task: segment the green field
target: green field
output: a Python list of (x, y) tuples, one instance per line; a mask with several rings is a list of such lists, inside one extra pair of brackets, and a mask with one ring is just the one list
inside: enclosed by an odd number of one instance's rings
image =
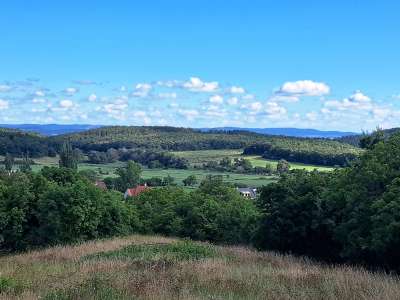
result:
[[(178, 156), (187, 159), (192, 166), (200, 165), (209, 161), (218, 161), (225, 157), (229, 157), (233, 159), (240, 157), (244, 158), (249, 159), (253, 166), (264, 167), (268, 162), (275, 168), (279, 160), (269, 160), (265, 159), (260, 156), (245, 156), (241, 155), (242, 150), (200, 150), (198, 151), (189, 151), (171, 152)], [(303, 164), (301, 163), (290, 163), (290, 169), (305, 169), (309, 171), (316, 169), (319, 171), (331, 171), (335, 168), (331, 167)]]
[[(241, 184), (253, 187), (260, 187), (277, 180), (275, 176), (267, 176), (248, 174), (241, 174), (229, 172), (216, 172), (194, 168), (185, 170), (186, 169), (151, 169), (143, 168), (142, 178), (147, 179), (154, 177), (165, 177), (169, 175), (173, 177), (178, 185), (183, 185), (182, 180), (191, 175), (195, 175), (200, 183), (207, 175), (222, 175), (225, 181), (234, 184)], [(114, 172), (117, 167), (125, 165), (123, 162), (115, 162), (117, 163), (103, 164), (95, 164), (81, 163), (78, 167), (79, 170), (85, 170), (89, 169), (97, 171), (102, 177), (111, 177), (115, 176)], [(44, 166), (58, 165), (58, 158), (47, 158), (34, 159), (36, 164), (32, 166), (33, 171), (38, 171)]]

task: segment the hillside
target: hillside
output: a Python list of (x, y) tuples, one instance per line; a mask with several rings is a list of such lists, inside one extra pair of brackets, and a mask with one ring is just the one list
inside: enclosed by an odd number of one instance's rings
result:
[[(350, 135), (337, 138), (338, 141), (352, 145), (356, 147), (358, 147), (361, 139), (363, 135), (361, 134), (357, 134), (359, 135)], [(400, 128), (390, 128), (392, 129), (388, 129), (382, 130), (382, 131), (386, 139), (387, 138), (388, 138), (394, 134), (399, 132), (400, 130)]]
[(101, 125), (76, 124), (69, 124), (65, 125), (61, 124), (0, 124), (0, 127), (5, 128), (16, 129), (27, 132), (34, 132), (46, 136), (51, 136), (70, 133), (86, 131), (87, 130), (101, 127)]
[(0, 257), (0, 299), (234, 299), (398, 299), (400, 295), (400, 283), (397, 278), (356, 268), (323, 266), (304, 259), (280, 255), (270, 252), (257, 252), (247, 248), (237, 247), (224, 247), (154, 236), (135, 236), (88, 242), (73, 246), (62, 246), (20, 254)]
[(333, 131), (326, 131), (313, 129), (293, 128), (251, 128), (229, 127), (220, 127), (216, 128), (202, 128), (201, 130), (206, 132), (211, 130), (211, 131), (215, 130), (228, 131), (246, 131), (268, 135), (277, 135), (293, 137), (318, 138), (327, 138), (331, 139), (338, 138), (345, 136), (357, 135), (358, 134), (353, 132)]
[[(359, 154), (361, 150), (350, 145), (326, 139), (295, 138), (291, 137), (276, 136), (272, 136), (242, 131), (212, 131), (204, 132), (188, 128), (162, 127), (154, 127), (114, 126), (112, 127), (104, 127), (83, 132), (59, 136), (50, 138), (53, 142), (60, 144), (63, 140), (70, 140), (74, 146), (86, 151), (94, 150), (99, 151), (105, 151), (110, 148), (137, 148), (156, 149), (166, 151), (211, 150), (216, 149), (239, 149), (258, 144), (268, 145), (269, 149), (273, 149), (275, 157), (281, 158), (285, 158), (292, 161), (298, 161), (304, 163), (308, 163), (307, 159), (311, 157), (319, 157), (312, 162), (330, 165), (336, 164), (341, 165), (347, 161), (355, 158)], [(339, 160), (331, 160), (326, 158), (339, 157)], [(284, 156), (279, 157), (280, 153)]]

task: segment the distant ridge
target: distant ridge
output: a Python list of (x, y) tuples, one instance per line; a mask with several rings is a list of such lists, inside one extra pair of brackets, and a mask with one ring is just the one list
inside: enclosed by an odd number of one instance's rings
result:
[(28, 132), (32, 132), (37, 133), (41, 135), (48, 136), (52, 136), (71, 133), (75, 133), (98, 128), (103, 126), (99, 125), (77, 124), (70, 124), (66, 125), (58, 124), (0, 124), (1, 129), (2, 128), (17, 129)]
[(320, 138), (325, 138), (334, 139), (342, 137), (347, 136), (359, 135), (359, 133), (352, 132), (332, 131), (324, 131), (313, 129), (289, 128), (251, 128), (229, 127), (219, 127), (215, 128), (202, 128), (199, 130), (206, 131), (218, 130), (227, 131), (248, 131), (268, 135), (280, 135), (294, 137)]
[[(333, 139), (358, 135), (360, 133), (336, 131), (324, 131), (313, 129), (289, 128), (251, 128), (229, 127), (217, 127), (215, 128), (203, 128), (197, 129), (205, 132), (214, 130), (223, 131), (245, 131), (268, 135), (279, 135), (293, 137), (320, 138), (326, 138)], [(99, 128), (105, 126), (101, 125), (77, 124), (69, 124), (65, 125), (61, 124), (0, 124), (0, 128), (18, 129), (27, 132), (32, 132), (47, 136), (54, 136), (63, 134), (76, 133)]]

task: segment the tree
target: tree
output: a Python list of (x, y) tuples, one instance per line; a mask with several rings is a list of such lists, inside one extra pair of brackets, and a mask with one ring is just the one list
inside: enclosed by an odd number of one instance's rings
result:
[(290, 166), (288, 162), (286, 160), (282, 159), (278, 162), (276, 169), (277, 169), (277, 173), (281, 175), (288, 172), (290, 170)]
[(14, 163), (14, 157), (8, 153), (7, 153), (4, 160), (5, 169), (10, 172), (12, 170)]
[(168, 174), (167, 176), (163, 178), (163, 184), (164, 186), (168, 186), (173, 185), (173, 184), (175, 180), (176, 179)]
[(360, 138), (359, 147), (365, 149), (371, 149), (377, 144), (385, 139), (385, 136), (383, 130), (379, 128), (378, 128), (371, 134), (363, 133), (362, 137)]
[(140, 182), (141, 172), (142, 174), (142, 169), (140, 165), (139, 164), (132, 161), (128, 161), (126, 166), (117, 168), (116, 173), (119, 177), (117, 178), (115, 183), (117, 190), (123, 192), (127, 189), (136, 187)]
[(197, 177), (194, 175), (190, 175), (182, 181), (185, 186), (193, 186), (193, 185), (197, 184)]
[(32, 170), (31, 165), (31, 161), (27, 152), (23, 157), (22, 162), (19, 167), (20, 171), (23, 172), (30, 172)]
[(72, 146), (70, 142), (66, 141), (63, 145), (61, 149), (60, 155), (59, 166), (62, 167), (73, 169), (77, 170), (77, 160), (75, 152), (73, 150)]

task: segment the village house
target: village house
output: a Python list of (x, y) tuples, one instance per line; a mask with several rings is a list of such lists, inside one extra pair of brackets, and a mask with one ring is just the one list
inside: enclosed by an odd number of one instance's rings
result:
[(146, 191), (150, 189), (151, 188), (146, 185), (148, 184), (143, 184), (145, 185), (138, 185), (138, 186), (134, 188), (130, 188), (125, 191), (124, 195), (124, 199), (127, 199), (129, 197), (135, 197)]
[(255, 199), (257, 196), (257, 189), (255, 188), (238, 188), (237, 190), (243, 197), (251, 199)]
[(100, 180), (96, 180), (94, 184), (95, 186), (103, 190), (107, 190), (107, 187), (104, 181)]

